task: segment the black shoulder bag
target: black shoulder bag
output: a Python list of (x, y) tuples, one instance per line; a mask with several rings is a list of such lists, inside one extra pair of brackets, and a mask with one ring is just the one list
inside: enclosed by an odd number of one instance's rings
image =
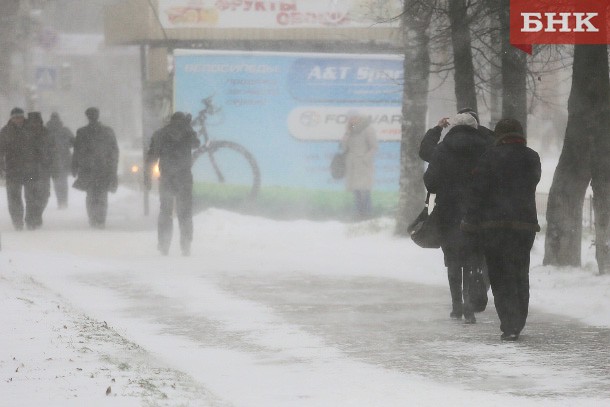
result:
[(428, 214), (430, 193), (428, 191), (425, 203), (425, 207), (415, 220), (408, 226), (407, 231), (410, 235), (413, 242), (423, 248), (439, 248), (441, 239), (440, 228), (440, 221), (438, 211), (434, 210), (429, 214)]

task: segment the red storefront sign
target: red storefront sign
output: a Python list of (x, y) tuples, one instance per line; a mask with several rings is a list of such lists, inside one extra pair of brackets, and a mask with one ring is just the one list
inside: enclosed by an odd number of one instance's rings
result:
[(608, 36), (608, 12), (610, 5), (610, 0), (510, 0), (510, 41), (512, 45), (531, 54), (533, 44), (605, 44), (610, 43)]

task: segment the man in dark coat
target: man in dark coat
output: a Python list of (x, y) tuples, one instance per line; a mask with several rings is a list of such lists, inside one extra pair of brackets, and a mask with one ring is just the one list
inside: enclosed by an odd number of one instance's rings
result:
[(526, 140), (521, 124), (515, 119), (501, 119), (495, 127), (496, 141), (480, 159), (473, 173), (472, 189), (468, 196), (466, 214), (462, 223), (462, 230), (479, 231), (485, 256), (496, 309), (501, 322), (502, 340), (516, 341), (525, 324), (528, 313), (529, 295), (529, 275), (530, 253), (535, 237), (536, 232), (540, 230), (537, 219), (535, 196), (536, 188), (541, 176), (541, 165), (539, 155), (534, 151), (526, 146)]
[(51, 175), (59, 209), (63, 209), (67, 208), (68, 202), (68, 179), (71, 169), (72, 153), (71, 151), (74, 145), (74, 136), (70, 129), (64, 126), (57, 112), (52, 113), (46, 126), (49, 132), (49, 136), (53, 143), (53, 159), (51, 169)]
[(43, 143), (32, 134), (26, 130), (24, 111), (20, 108), (14, 108), (11, 112), (11, 117), (9, 121), (0, 131), (0, 171), (6, 179), (7, 198), (10, 216), (15, 229), (22, 230), (24, 226), (24, 205), (22, 195), (22, 190), (25, 200), (25, 223), (29, 229), (36, 229), (36, 194), (39, 177), (39, 166), (43, 159)]
[(32, 222), (28, 227), (33, 228), (38, 228), (42, 226), (43, 222), (43, 213), (46, 208), (50, 194), (50, 184), (53, 146), (53, 140), (48, 136), (48, 132), (43, 123), (41, 112), (30, 112), (25, 124), (26, 132), (32, 136), (36, 143), (42, 145), (42, 156), (38, 163), (39, 175), (36, 185), (35, 201)]
[[(419, 155), (422, 160), (429, 162), (435, 149), (439, 142), (442, 134), (443, 129), (449, 126), (449, 118), (445, 117), (440, 120), (436, 126), (428, 130), (424, 136), (420, 145)], [(481, 125), (478, 115), (473, 109), (468, 107), (459, 110), (457, 114), (465, 113), (469, 114), (477, 121), (477, 129), (484, 137), (490, 146), (494, 141), (494, 136), (493, 131)]]
[(191, 170), (192, 162), (192, 150), (198, 148), (200, 143), (185, 114), (181, 112), (176, 112), (172, 116), (169, 124), (154, 133), (147, 155), (146, 162), (145, 183), (147, 188), (151, 189), (151, 170), (155, 163), (159, 160), (160, 181), (159, 185), (160, 203), (160, 211), (158, 219), (158, 249), (164, 255), (168, 254), (172, 236), (173, 222), (172, 218), (175, 199), (180, 233), (180, 243), (183, 256), (190, 256), (190, 248), (193, 235), (192, 208), (192, 196), (193, 178)]
[(472, 177), (471, 172), (488, 145), (487, 138), (477, 131), (477, 121), (469, 114), (463, 113), (455, 116), (452, 120), (453, 126), (442, 141), (434, 150), (424, 177), (425, 185), (430, 193), (436, 194), (434, 211), (439, 215), (441, 230), (441, 247), (443, 251), (445, 264), (447, 268), (452, 304), (451, 318), (459, 319), (464, 315), (465, 323), (475, 323), (476, 319), (468, 295), (468, 279), (463, 277), (475, 269), (482, 267), (482, 255), (477, 249), (476, 240), (470, 238), (460, 230), (460, 223), (465, 213), (466, 200)]
[(103, 229), (105, 225), (108, 205), (108, 192), (115, 192), (118, 185), (118, 177), (117, 173), (119, 153), (118, 145), (114, 132), (110, 127), (103, 125), (99, 122), (99, 110), (94, 107), (86, 109), (85, 114), (89, 121), (88, 125), (77, 130), (74, 146), (74, 152), (72, 162), (72, 174), (77, 178), (73, 186), (78, 189), (86, 191), (86, 206), (90, 225), (95, 228)]

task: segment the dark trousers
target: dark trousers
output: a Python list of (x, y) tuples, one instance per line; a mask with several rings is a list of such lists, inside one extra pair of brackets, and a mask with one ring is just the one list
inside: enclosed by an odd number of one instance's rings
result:
[(68, 175), (66, 174), (53, 175), (53, 185), (55, 193), (57, 199), (57, 203), (59, 208), (63, 208), (67, 207), (68, 199)]
[(474, 315), (470, 301), (469, 294), (469, 279), (464, 277), (466, 273), (470, 270), (468, 267), (454, 266), (450, 266), (447, 268), (450, 291), (452, 300), (452, 313), (461, 316), (462, 314), (466, 317), (470, 317)]
[(180, 232), (180, 242), (182, 250), (189, 250), (193, 235), (192, 206), (192, 182), (174, 182), (164, 181), (162, 177), (159, 187), (160, 199), (160, 211), (158, 219), (158, 239), (159, 249), (167, 251), (171, 243), (173, 230), (173, 221), (174, 201)]
[(354, 190), (353, 192), (357, 218), (361, 219), (365, 219), (370, 218), (372, 213), (372, 209), (371, 190)]
[[(23, 198), (25, 198), (25, 223), (30, 227), (34, 227), (37, 217), (37, 207), (36, 203), (37, 193), (37, 181), (29, 180), (24, 181), (18, 180), (7, 179), (6, 184), (8, 207), (10, 216), (15, 229), (23, 229), (24, 223), (24, 205)], [(22, 198), (22, 190), (24, 195)]]
[(102, 228), (105, 226), (108, 204), (108, 189), (99, 187), (89, 187), (86, 192), (86, 207), (90, 225), (94, 227)]
[(500, 328), (504, 334), (519, 334), (525, 325), (528, 313), (529, 299), (529, 275), (530, 253), (535, 237), (535, 232), (504, 229), (488, 230), (484, 232), (483, 246), (488, 268), (488, 272), (494, 299), (495, 307), (501, 323)]

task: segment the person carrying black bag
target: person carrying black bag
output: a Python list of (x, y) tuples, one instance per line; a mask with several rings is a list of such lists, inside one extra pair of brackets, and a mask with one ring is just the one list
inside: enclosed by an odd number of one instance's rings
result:
[(477, 231), (480, 236), (487, 265), (496, 310), (500, 320), (501, 340), (516, 341), (525, 325), (528, 313), (529, 297), (529, 275), (530, 253), (536, 234), (540, 229), (537, 219), (535, 196), (536, 188), (541, 176), (541, 166), (539, 154), (526, 146), (526, 139), (521, 125), (516, 119), (501, 119), (495, 127), (496, 141), (482, 156), (473, 172), (473, 180), (470, 192), (467, 197), (467, 207), (461, 229), (465, 231)]
[(460, 222), (465, 214), (466, 196), (469, 190), (473, 170), (478, 160), (489, 144), (487, 137), (477, 130), (478, 124), (474, 117), (466, 112), (457, 115), (447, 123), (452, 126), (445, 137), (434, 149), (424, 176), (424, 182), (429, 192), (436, 195), (434, 210), (439, 218), (441, 241), (445, 264), (447, 268), (452, 304), (451, 318), (460, 319), (464, 316), (465, 322), (471, 324), (476, 323), (475, 312), (469, 300), (469, 278), (470, 272), (483, 268), (483, 258), (478, 249), (475, 238), (460, 231)]

